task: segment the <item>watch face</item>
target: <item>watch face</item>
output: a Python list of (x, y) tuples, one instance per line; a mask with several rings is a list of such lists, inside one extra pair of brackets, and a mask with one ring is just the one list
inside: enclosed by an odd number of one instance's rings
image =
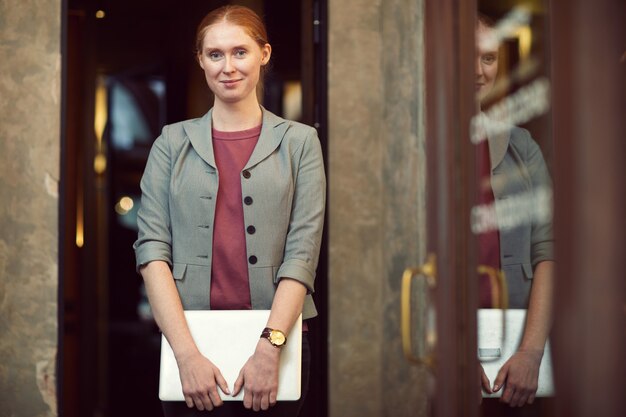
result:
[(285, 342), (285, 336), (282, 332), (274, 330), (272, 330), (270, 334), (270, 341), (275, 345), (280, 346), (284, 344)]

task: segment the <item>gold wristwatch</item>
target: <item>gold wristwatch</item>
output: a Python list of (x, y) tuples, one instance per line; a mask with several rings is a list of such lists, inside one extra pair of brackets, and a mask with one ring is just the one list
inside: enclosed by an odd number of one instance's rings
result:
[(260, 337), (268, 339), (273, 346), (277, 348), (283, 347), (286, 343), (287, 339), (285, 335), (282, 331), (266, 327), (262, 332)]

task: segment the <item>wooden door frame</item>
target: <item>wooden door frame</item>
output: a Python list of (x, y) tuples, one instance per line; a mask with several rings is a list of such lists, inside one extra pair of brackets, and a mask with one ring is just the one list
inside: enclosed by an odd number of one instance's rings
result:
[[(328, 85), (327, 81), (328, 69), (328, 20), (327, 16), (328, 0), (302, 0), (301, 21), (301, 40), (302, 44), (301, 71), (303, 99), (303, 111), (302, 122), (316, 128), (321, 144), (326, 167), (328, 165), (328, 106), (327, 97)], [(301, 417), (327, 416), (329, 412), (329, 393), (327, 389), (329, 375), (328, 360), (328, 319), (321, 318), (328, 317), (328, 233), (325, 227), (323, 234), (315, 287), (314, 300), (321, 317), (309, 322), (309, 340), (312, 358), (316, 365), (310, 369), (309, 388), (304, 406), (301, 412)], [(328, 226), (328, 209), (324, 223)]]
[(551, 23), (553, 62), (552, 84), (555, 155), (555, 199), (556, 275), (555, 320), (553, 332), (553, 358), (555, 373), (557, 416), (577, 417), (593, 415), (612, 417), (623, 416), (623, 379), (626, 374), (626, 333), (624, 324), (626, 317), (626, 283), (623, 278), (626, 267), (626, 219), (626, 175), (624, 167), (626, 125), (623, 112), (626, 107), (626, 57), (624, 49), (626, 8), (622, 2), (609, 0), (588, 1), (573, 0), (569, 2), (551, 2)]
[[(93, 50), (86, 47), (95, 36), (89, 17), (96, 13), (93, 9), (72, 8), (67, 0), (62, 0), (63, 43), (62, 47), (63, 71), (62, 123), (60, 187), (59, 240), (59, 343), (57, 393), (59, 413), (70, 417), (91, 414), (96, 410), (104, 410), (106, 402), (106, 378), (99, 370), (107, 369), (102, 307), (106, 301), (99, 298), (98, 292), (106, 265), (98, 250), (98, 244), (92, 237), (97, 235), (98, 226), (94, 220), (94, 216), (85, 213), (96, 213), (94, 184), (96, 180), (93, 164), (95, 153), (95, 136), (93, 125), (95, 110), (95, 60)], [(77, 234), (85, 237), (83, 246), (77, 246)], [(99, 271), (95, 276), (88, 271)]]
[(427, 218), (428, 251), (437, 254), (437, 286), (435, 300), (437, 311), (437, 347), (435, 364), (436, 386), (432, 405), (434, 416), (477, 416), (478, 375), (477, 371), (476, 334), (477, 283), (470, 279), (474, 257), (468, 244), (470, 237), (470, 211), (474, 200), (473, 161), (474, 150), (469, 138), (470, 119), (476, 112), (473, 66), (476, 1), (426, 0), (425, 5), (427, 162), (429, 160), (427, 186)]

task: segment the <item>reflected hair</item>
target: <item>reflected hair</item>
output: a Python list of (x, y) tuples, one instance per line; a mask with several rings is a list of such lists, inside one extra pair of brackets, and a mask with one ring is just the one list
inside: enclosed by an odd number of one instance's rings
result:
[(494, 19), (487, 15), (479, 11), (477, 14), (477, 25), (481, 24), (487, 28), (488, 28), (492, 29), (496, 27), (496, 22)]

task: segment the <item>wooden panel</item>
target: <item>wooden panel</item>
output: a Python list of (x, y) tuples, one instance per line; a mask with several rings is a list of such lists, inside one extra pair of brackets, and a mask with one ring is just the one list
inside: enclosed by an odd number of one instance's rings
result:
[(473, 166), (471, 145), (468, 131), (469, 121), (475, 110), (473, 86), (474, 30), (475, 2), (426, 1), (426, 75), (428, 190), (427, 215), (429, 250), (437, 255), (438, 280), (436, 296), (437, 310), (437, 331), (436, 386), (433, 402), (434, 416), (466, 415), (472, 416), (477, 414), (476, 391), (477, 371), (475, 350), (476, 342), (475, 304), (477, 299), (474, 280), (469, 279), (468, 273), (472, 258), (470, 251), (469, 217), (474, 185), (472, 179)]
[(625, 248), (626, 178), (624, 167), (626, 148), (624, 144), (626, 97), (624, 47), (626, 17), (623, 2), (604, 0), (593, 2), (577, 0), (565, 3), (552, 2), (552, 35), (554, 64), (553, 79), (555, 154), (555, 228), (557, 243), (557, 282), (554, 335), (554, 357), (558, 415), (572, 417), (596, 415), (611, 417), (623, 416), (623, 382), (626, 375), (626, 358), (625, 305), (626, 283), (623, 277), (626, 266)]

